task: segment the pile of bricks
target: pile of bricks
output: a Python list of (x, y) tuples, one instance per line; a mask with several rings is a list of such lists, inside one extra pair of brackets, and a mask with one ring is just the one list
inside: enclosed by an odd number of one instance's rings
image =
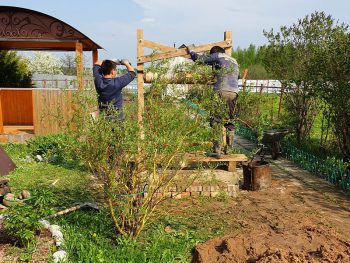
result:
[[(202, 196), (211, 197), (215, 197), (221, 194), (225, 194), (231, 197), (236, 197), (238, 193), (239, 189), (239, 180), (241, 176), (241, 170), (237, 170), (236, 172), (230, 172), (223, 170), (205, 170), (191, 183), (185, 188), (186, 182), (180, 179), (178, 180), (182, 184), (177, 184), (175, 179), (175, 183), (166, 190), (162, 189), (158, 190), (154, 195), (170, 197), (176, 199), (184, 198), (189, 197), (197, 197)], [(193, 171), (188, 170), (180, 171), (179, 177), (189, 176)], [(146, 196), (149, 194), (147, 192), (143, 194)]]

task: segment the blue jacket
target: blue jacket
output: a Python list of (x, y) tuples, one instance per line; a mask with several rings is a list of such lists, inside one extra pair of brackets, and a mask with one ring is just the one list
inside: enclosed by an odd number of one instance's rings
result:
[(214, 89), (217, 90), (234, 92), (238, 93), (239, 90), (238, 85), (239, 71), (238, 64), (236, 60), (230, 56), (224, 53), (215, 53), (208, 55), (199, 55), (195, 52), (191, 52), (190, 54), (193, 61), (199, 60), (208, 65), (212, 65), (218, 72), (216, 75), (217, 80), (214, 85)]
[(122, 89), (130, 83), (136, 76), (135, 72), (129, 72), (119, 77), (113, 78), (105, 78), (102, 74), (100, 65), (93, 65), (93, 72), (95, 87), (98, 94), (98, 103), (100, 111), (107, 108), (108, 104), (112, 103), (116, 109), (122, 109), (123, 98), (122, 93)]

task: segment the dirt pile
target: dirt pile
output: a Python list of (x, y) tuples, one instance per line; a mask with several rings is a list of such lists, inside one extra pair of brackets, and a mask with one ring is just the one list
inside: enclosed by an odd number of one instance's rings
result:
[(258, 262), (262, 263), (271, 262), (297, 262), (350, 262), (350, 244), (339, 239), (335, 233), (321, 227), (307, 226), (300, 229), (282, 229), (276, 228), (269, 231), (260, 231), (256, 229), (238, 234), (234, 236), (227, 236), (223, 238), (217, 238), (197, 246), (194, 253), (193, 262), (207, 263), (216, 262)]

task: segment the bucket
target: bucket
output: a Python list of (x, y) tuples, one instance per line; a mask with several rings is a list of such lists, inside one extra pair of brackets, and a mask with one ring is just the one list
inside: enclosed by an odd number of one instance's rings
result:
[(243, 169), (244, 183), (243, 187), (244, 189), (253, 191), (260, 190), (268, 188), (271, 184), (271, 179), (269, 163), (265, 161), (251, 161), (251, 162), (243, 164)]

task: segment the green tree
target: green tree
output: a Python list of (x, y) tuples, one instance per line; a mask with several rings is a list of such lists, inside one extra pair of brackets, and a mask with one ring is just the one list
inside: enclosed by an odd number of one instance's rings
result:
[(337, 138), (345, 160), (350, 161), (350, 107), (349, 109), (350, 101), (350, 35), (347, 31), (347, 26), (343, 26), (333, 33), (327, 44), (324, 48), (317, 50), (315, 58), (312, 62), (313, 68), (317, 68), (316, 74), (318, 74), (318, 78), (314, 82), (314, 84), (318, 90), (318, 94), (325, 102), (330, 113), (330, 120), (333, 125), (335, 134)]
[(280, 27), (280, 32), (274, 33), (273, 30), (264, 33), (269, 43), (261, 49), (264, 64), (267, 70), (279, 79), (288, 92), (285, 98), (285, 108), (289, 114), (288, 118), (289, 124), (295, 132), (297, 142), (300, 144), (303, 140), (309, 137), (311, 128), (318, 110), (317, 89), (315, 89), (314, 81), (319, 79), (318, 66), (312, 63), (317, 55), (328, 46), (330, 40), (335, 32), (343, 31), (345, 26), (334, 23), (333, 19), (322, 12), (316, 12), (298, 20), (298, 22), (289, 27), (285, 26)]
[(33, 56), (29, 61), (29, 68), (32, 73), (53, 74), (63, 74), (62, 70), (61, 69), (61, 63), (57, 57), (52, 54), (48, 52), (44, 52), (40, 51), (41, 52), (34, 52)]
[(236, 50), (233, 50), (232, 56), (236, 59), (240, 67), (240, 72), (241, 76), (242, 76), (245, 69), (248, 69), (248, 74), (250, 79), (268, 79), (268, 75), (262, 63), (261, 57), (260, 54), (260, 48), (257, 48), (254, 44), (250, 44), (248, 48), (242, 50), (239, 46)]
[(64, 56), (60, 58), (61, 66), (62, 73), (65, 75), (76, 75), (76, 59), (74, 55), (66, 53), (66, 54), (62, 55)]
[(17, 54), (17, 52), (11, 51), (0, 51), (0, 70), (1, 74), (0, 83), (0, 87), (31, 87), (31, 74), (28, 69), (28, 62)]

